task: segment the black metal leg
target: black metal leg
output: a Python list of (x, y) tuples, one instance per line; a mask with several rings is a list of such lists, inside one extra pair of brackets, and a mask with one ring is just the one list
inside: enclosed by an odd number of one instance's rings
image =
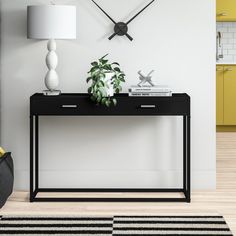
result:
[(32, 116), (30, 116), (30, 202), (33, 202), (34, 196), (34, 117)]
[(38, 128), (39, 124), (39, 117), (37, 116), (35, 116), (35, 189), (37, 192), (39, 185), (39, 126)]
[(190, 150), (191, 146), (191, 119), (189, 115), (187, 118), (187, 190), (186, 194), (187, 202), (190, 202), (191, 200), (191, 148)]
[[(183, 189), (118, 189), (70, 189), (40, 188), (39, 185), (39, 118), (36, 114), (36, 116), (30, 116), (30, 202), (85, 202), (149, 202), (191, 202), (191, 167), (190, 156), (191, 152), (190, 147), (190, 130), (191, 126), (190, 121), (190, 116), (184, 116), (183, 119)], [(40, 192), (180, 192), (184, 192), (185, 198), (120, 198), (53, 198), (35, 197)]]
[(183, 185), (184, 193), (186, 194), (187, 189), (186, 188), (186, 155), (187, 157), (186, 150), (186, 145), (187, 147), (186, 142), (186, 120), (187, 122), (186, 116), (183, 116)]

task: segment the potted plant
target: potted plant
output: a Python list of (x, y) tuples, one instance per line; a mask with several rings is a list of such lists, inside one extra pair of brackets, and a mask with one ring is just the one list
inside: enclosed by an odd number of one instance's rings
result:
[(117, 103), (117, 100), (115, 99), (114, 94), (119, 94), (122, 90), (121, 83), (126, 81), (125, 80), (125, 75), (123, 71), (121, 71), (119, 63), (115, 62), (111, 63), (106, 58), (108, 54), (107, 54), (101, 58), (97, 61), (95, 61), (91, 63), (92, 67), (89, 72), (88, 71), (89, 76), (87, 79), (87, 83), (91, 82), (91, 86), (88, 89), (88, 93), (91, 94), (91, 100), (99, 104), (106, 105), (104, 106), (110, 107), (110, 105), (114, 105), (114, 107)]

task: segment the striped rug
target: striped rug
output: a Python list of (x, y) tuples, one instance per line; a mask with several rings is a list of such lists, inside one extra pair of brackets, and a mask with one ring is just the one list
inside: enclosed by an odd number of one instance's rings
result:
[(148, 236), (153, 235), (192, 235), (190, 236), (199, 235), (233, 235), (227, 225), (223, 217), (219, 216), (124, 216), (102, 217), (78, 217), (72, 216), (68, 217), (30, 216), (0, 216), (0, 235), (84, 235), (82, 236), (93, 235), (105, 236), (109, 235), (120, 236), (130, 235), (135, 236), (144, 235)]

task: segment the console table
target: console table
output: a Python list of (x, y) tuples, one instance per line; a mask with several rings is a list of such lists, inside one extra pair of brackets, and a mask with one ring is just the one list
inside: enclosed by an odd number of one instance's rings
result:
[[(98, 106), (91, 101), (88, 94), (62, 94), (58, 96), (45, 96), (41, 94), (35, 94), (30, 97), (30, 201), (33, 202), (48, 202), (62, 201), (67, 202), (74, 201), (97, 202), (183, 202), (190, 202), (191, 196), (191, 175), (190, 152), (190, 97), (186, 94), (175, 94), (171, 97), (129, 97), (128, 94), (120, 94), (116, 96), (117, 100), (117, 106), (108, 108), (103, 106)], [(158, 188), (126, 189), (108, 188), (95, 189), (87, 188), (83, 189), (55, 188), (41, 188), (39, 185), (39, 116), (179, 116), (183, 117), (183, 186), (180, 188), (166, 188), (162, 189)], [(68, 198), (62, 197), (38, 197), (37, 193), (74, 193), (76, 192), (99, 193), (103, 192), (116, 193), (120, 192), (131, 193), (156, 193), (160, 192), (171, 193), (182, 193), (183, 197), (179, 198), (173, 197), (163, 198), (152, 198), (148, 197), (134, 198), (126, 198), (122, 197), (106, 198), (97, 197), (93, 198), (84, 198), (72, 197)]]

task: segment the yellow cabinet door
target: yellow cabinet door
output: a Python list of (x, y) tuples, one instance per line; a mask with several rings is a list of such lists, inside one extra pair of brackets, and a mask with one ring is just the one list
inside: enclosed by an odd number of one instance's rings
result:
[(223, 66), (217, 66), (216, 71), (216, 124), (219, 125), (223, 125), (224, 123), (224, 73)]
[(217, 21), (236, 21), (236, 0), (216, 0), (216, 15)]
[(225, 66), (224, 69), (224, 125), (236, 125), (236, 66)]

